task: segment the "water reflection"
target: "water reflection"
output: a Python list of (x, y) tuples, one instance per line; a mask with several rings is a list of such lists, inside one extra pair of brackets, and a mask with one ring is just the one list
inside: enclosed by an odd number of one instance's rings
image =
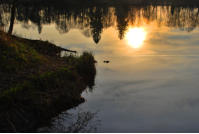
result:
[(127, 32), (125, 36), (125, 38), (130, 46), (134, 48), (139, 48), (143, 45), (144, 41), (146, 38), (146, 30), (145, 32), (144, 28), (140, 28), (138, 27), (132, 28), (130, 27)]
[[(36, 6), (32, 5), (26, 6), (20, 5), (20, 2), (16, 6), (16, 13), (15, 17), (16, 21), (15, 24), (21, 24), (24, 29), (30, 29), (33, 25), (37, 27), (39, 33), (41, 34), (44, 26), (49, 25), (55, 25), (56, 29), (62, 34), (67, 33), (73, 29), (79, 29), (85, 37), (92, 37), (94, 42), (98, 44), (102, 38), (101, 35), (106, 28), (115, 27), (118, 31), (118, 36), (120, 40), (124, 39), (125, 34), (129, 29), (127, 28), (131, 26), (140, 27), (146, 25), (152, 24), (160, 27), (164, 26), (172, 28), (178, 28), (183, 31), (187, 31), (190, 32), (199, 26), (199, 12), (198, 8), (189, 8), (170, 6), (152, 6), (132, 7), (128, 6), (114, 7), (83, 7), (77, 8), (67, 7), (63, 8), (59, 7), (53, 7), (52, 5), (46, 6)], [(9, 24), (9, 20), (13, 20), (13, 6), (2, 4), (0, 7), (0, 26), (8, 28)], [(13, 26), (11, 24), (11, 30)]]
[[(199, 70), (199, 42), (198, 38), (199, 32), (199, 15), (198, 8), (167, 6), (144, 6), (136, 7), (132, 6), (100, 7), (73, 8), (65, 7), (64, 8), (49, 6), (37, 7), (31, 6), (27, 6), (22, 8), (17, 7), (15, 22), (14, 33), (29, 38), (48, 40), (66, 48), (80, 52), (86, 50), (92, 51), (97, 61), (97, 69), (96, 84), (92, 93), (82, 93), (87, 101), (79, 107), (91, 111), (96, 110), (100, 110), (99, 117), (102, 125), (98, 132), (199, 132), (198, 126), (199, 120), (198, 114), (199, 110), (198, 96), (199, 92), (198, 88)], [(6, 27), (10, 19), (10, 9), (8, 5), (0, 8), (1, 24)], [(110, 64), (103, 64), (104, 59), (110, 61)], [(141, 49), (131, 49), (136, 47)], [(140, 34), (133, 35), (135, 32)], [(98, 43), (98, 45), (93, 44)]]
[(66, 112), (64, 112), (57, 117), (53, 119), (53, 121), (49, 126), (40, 128), (36, 131), (41, 133), (43, 132), (60, 133), (83, 133), (88, 132), (86, 133), (93, 132), (97, 132), (97, 130), (100, 124), (100, 120), (97, 117), (97, 112), (93, 113), (95, 112), (83, 111), (79, 109), (75, 109), (77, 110), (69, 110)]

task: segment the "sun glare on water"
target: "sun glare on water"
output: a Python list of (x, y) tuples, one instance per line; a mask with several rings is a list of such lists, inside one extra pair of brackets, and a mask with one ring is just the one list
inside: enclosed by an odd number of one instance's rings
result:
[(136, 27), (137, 28), (129, 28), (129, 29), (126, 34), (125, 37), (126, 41), (127, 39), (128, 45), (129, 45), (134, 48), (140, 48), (143, 44), (143, 43), (146, 38), (146, 30), (145, 32), (144, 28), (140, 28)]

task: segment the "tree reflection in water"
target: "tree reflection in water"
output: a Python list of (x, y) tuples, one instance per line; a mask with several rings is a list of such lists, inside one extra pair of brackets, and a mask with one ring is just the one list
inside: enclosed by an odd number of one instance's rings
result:
[(97, 132), (97, 130), (100, 125), (100, 120), (97, 119), (97, 113), (88, 112), (76, 111), (76, 113), (71, 114), (66, 112), (61, 114), (57, 117), (55, 119), (51, 125), (50, 127), (41, 128), (37, 131), (40, 132), (53, 132), (58, 133), (56, 132), (67, 133), (76, 133), (93, 132)]
[[(87, 37), (92, 37), (95, 44), (99, 43), (101, 39), (101, 35), (104, 29), (111, 27), (116, 27), (118, 31), (118, 35), (119, 39), (123, 39), (125, 34), (129, 27), (134, 25), (139, 26), (144, 23), (146, 24), (156, 22), (159, 27), (163, 26), (179, 28), (179, 29), (188, 31), (189, 32), (199, 26), (199, 11), (197, 7), (194, 8), (190, 7), (164, 6), (128, 6), (102, 7), (81, 7), (76, 8), (68, 6), (64, 7), (60, 6), (47, 5), (43, 6), (34, 5), (27, 5), (25, 6), (19, 3), (18, 3), (16, 7), (16, 13), (15, 17), (16, 21), (15, 23), (21, 23), (24, 27), (28, 29), (32, 23), (37, 25), (38, 33), (42, 33), (42, 29), (43, 25), (50, 24), (55, 24), (57, 29), (61, 33), (66, 33), (73, 29), (77, 29), (81, 30), (83, 34)], [(14, 10), (11, 8), (14, 6), (7, 4), (0, 4), (0, 26), (9, 26), (12, 14)]]

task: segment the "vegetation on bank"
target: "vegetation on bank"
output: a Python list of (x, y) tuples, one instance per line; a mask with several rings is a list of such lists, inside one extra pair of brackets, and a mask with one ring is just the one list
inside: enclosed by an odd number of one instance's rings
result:
[(0, 32), (0, 103), (0, 132), (29, 132), (34, 131), (37, 127), (49, 122), (51, 118), (55, 116), (62, 111), (75, 106), (83, 102), (84, 100), (81, 96), (81, 94), (87, 87), (92, 88), (96, 72), (95, 65), (95, 61), (93, 56), (91, 53), (85, 52), (80, 56), (75, 56), (71, 55), (60, 57), (60, 53), (66, 49), (64, 49), (56, 46), (48, 42), (28, 40), (8, 35), (4, 33)]

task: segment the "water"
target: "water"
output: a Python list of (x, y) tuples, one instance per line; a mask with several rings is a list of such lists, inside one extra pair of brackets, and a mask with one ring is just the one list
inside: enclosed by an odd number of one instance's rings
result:
[[(198, 81), (199, 77), (199, 19), (198, 8), (189, 8), (165, 6), (148, 6), (142, 7), (128, 6), (120, 7), (109, 7), (99, 8), (95, 7), (74, 9), (70, 8), (59, 9), (51, 7), (41, 8), (34, 9), (30, 8), (18, 9), (14, 26), (13, 34), (26, 38), (35, 39), (47, 40), (65, 48), (75, 50), (81, 53), (83, 51), (90, 51), (94, 54), (97, 61), (97, 74), (95, 82), (95, 86), (92, 92), (84, 92), (82, 96), (86, 99), (86, 102), (74, 109), (68, 110), (55, 119), (54, 126), (48, 130), (53, 132), (66, 131), (58, 128), (68, 126), (69, 122), (75, 122), (75, 118), (68, 118), (67, 114), (77, 116), (80, 112), (80, 117), (91, 116), (85, 126), (85, 132), (199, 132), (198, 123), (199, 125), (199, 85)], [(6, 31), (10, 25), (5, 20), (9, 20), (9, 9), (6, 14), (6, 7), (5, 12), (0, 15), (5, 22), (2, 25)], [(110, 61), (110, 63), (104, 63), (104, 61)]]

